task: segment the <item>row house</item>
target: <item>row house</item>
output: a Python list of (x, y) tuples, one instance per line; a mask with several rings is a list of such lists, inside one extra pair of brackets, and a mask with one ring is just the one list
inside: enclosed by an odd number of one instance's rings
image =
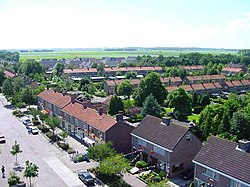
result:
[(246, 66), (242, 64), (237, 64), (231, 63), (229, 64), (225, 67), (222, 69), (222, 74), (230, 75), (234, 75), (241, 72), (243, 73), (247, 73), (247, 68)]
[[(126, 80), (108, 80), (104, 82), (104, 91), (107, 93), (114, 94), (115, 92), (116, 87), (121, 84), (121, 83)], [(162, 77), (161, 79), (162, 83), (166, 86), (171, 85), (179, 85), (183, 82), (182, 81), (180, 77)], [(140, 83), (141, 79), (127, 79), (132, 85), (134, 89), (138, 87)]]
[[(236, 81), (227, 81), (222, 83), (223, 90), (229, 92), (239, 92), (244, 90), (246, 91), (248, 87), (244, 87), (246, 86), (239, 80), (234, 80)], [(246, 80), (245, 82), (247, 83), (247, 81), (249, 82), (249, 80)]]
[(39, 62), (48, 69), (53, 69), (56, 65), (58, 62), (58, 60), (56, 59), (51, 58), (49, 59), (40, 59)]
[[(70, 96), (65, 93), (67, 92), (61, 93), (48, 89), (38, 94), (38, 103), (39, 109), (43, 109), (47, 111), (50, 115), (58, 116), (61, 120), (61, 127), (66, 130), (80, 141), (84, 141), (86, 143), (90, 145), (99, 143), (103, 143), (108, 141), (112, 141), (114, 147), (118, 152), (122, 152), (126, 153), (130, 152), (131, 148), (131, 136), (130, 134), (135, 127), (123, 120), (123, 114), (117, 114), (116, 118), (109, 116), (104, 113), (104, 108), (100, 107), (96, 110), (91, 108), (92, 106), (87, 100), (83, 100), (80, 104), (77, 100), (77, 94), (72, 93)], [(104, 101), (104, 102), (108, 102), (108, 99)]]
[(182, 69), (183, 67), (186, 71), (191, 72), (200, 71), (204, 69), (205, 67), (206, 66), (198, 65), (196, 66), (182, 66)]
[(132, 147), (134, 151), (141, 150), (140, 157), (143, 160), (147, 162), (152, 166), (156, 166), (161, 169), (167, 172), (169, 178), (175, 177), (188, 170), (194, 168), (192, 161), (195, 156), (202, 147), (202, 142), (193, 134), (191, 130), (191, 126), (187, 123), (174, 120), (170, 118), (159, 118), (149, 115), (147, 115), (135, 129), (131, 132), (132, 138)]
[(222, 88), (221, 84), (217, 82), (212, 82), (214, 83), (203, 83), (202, 85), (205, 87), (207, 95), (208, 94), (218, 94), (222, 92)]
[(123, 57), (104, 57), (103, 60), (103, 64), (104, 62), (105, 66), (110, 67), (115, 67), (119, 66), (120, 63), (125, 62), (125, 58)]
[(216, 82), (220, 82), (225, 81), (226, 78), (225, 75), (221, 74), (219, 75), (210, 75), (194, 76), (186, 76), (183, 80), (184, 84), (188, 84), (203, 83)]
[(16, 76), (16, 73), (10, 70), (4, 69), (4, 76), (7, 78), (12, 78)]
[(38, 95), (38, 108), (44, 110), (45, 110), (51, 115), (55, 115), (61, 118), (63, 117), (62, 112), (62, 108), (63, 108), (76, 98), (76, 95), (72, 95), (72, 97), (68, 96), (64, 91), (64, 93), (60, 93), (47, 88), (47, 89), (42, 92)]
[(134, 128), (133, 126), (127, 123), (123, 119), (123, 114), (117, 114), (116, 118), (107, 115), (103, 113), (103, 108), (99, 107), (98, 111), (95, 110), (86, 106), (86, 103), (81, 104), (76, 102), (72, 102), (62, 109), (63, 117), (62, 127), (70, 133), (79, 139), (84, 141), (90, 144), (96, 144), (103, 143), (108, 141), (112, 142), (115, 149), (119, 152), (128, 153), (131, 149), (131, 136), (130, 134)]
[(141, 67), (116, 67), (104, 68), (104, 72), (102, 72), (106, 75), (104, 76), (113, 76), (118, 72), (119, 72), (123, 75), (124, 75), (128, 72), (132, 71), (136, 72), (141, 75), (145, 75), (149, 73), (149, 72), (153, 72), (162, 73), (163, 71), (164, 70), (160, 67), (159, 66), (145, 67), (139, 66)]
[(250, 161), (250, 141), (245, 140), (241, 140), (237, 143), (226, 140), (215, 136), (211, 136), (203, 147), (198, 153), (193, 160), (193, 162), (195, 165), (194, 177), (194, 181), (195, 187), (250, 187), (250, 169), (249, 165)]
[(63, 75), (68, 75), (70, 77), (93, 77), (98, 75), (97, 69), (95, 68), (82, 68), (80, 69), (64, 69), (63, 73), (65, 74)]

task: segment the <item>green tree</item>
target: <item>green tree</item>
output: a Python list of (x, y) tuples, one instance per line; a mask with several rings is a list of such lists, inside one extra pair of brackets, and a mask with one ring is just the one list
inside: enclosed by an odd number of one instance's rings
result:
[(101, 161), (107, 158), (115, 155), (116, 153), (115, 148), (114, 150), (112, 142), (107, 142), (103, 144), (98, 144), (94, 146), (88, 148), (88, 156), (89, 158), (94, 160), (97, 161)]
[(133, 91), (133, 87), (131, 83), (127, 80), (124, 81), (119, 85), (117, 89), (118, 95), (126, 95), (129, 99)]
[(14, 91), (16, 92), (20, 92), (21, 89), (25, 87), (24, 78), (22, 77), (16, 77), (12, 79), (13, 83)]
[(4, 70), (1, 68), (0, 69), (0, 87), (1, 87), (5, 78)]
[(87, 91), (88, 93), (88, 86), (89, 86), (91, 82), (89, 78), (85, 77), (80, 80), (80, 84), (78, 89), (82, 91)]
[(55, 129), (60, 126), (61, 122), (59, 118), (57, 117), (53, 117), (49, 116), (46, 120), (46, 122), (50, 127), (53, 132), (53, 136), (55, 136)]
[(250, 136), (250, 116), (248, 112), (243, 109), (234, 113), (231, 120), (231, 133), (237, 136), (238, 139), (248, 139)]
[(111, 157), (107, 158), (99, 163), (101, 164), (97, 170), (101, 173), (105, 175), (106, 175), (110, 176), (115, 175), (124, 171), (129, 167), (129, 162), (123, 156), (123, 155), (118, 154), (120, 155), (115, 155)]
[(19, 144), (18, 145), (16, 140), (14, 145), (12, 145), (12, 148), (10, 152), (13, 156), (16, 156), (16, 164), (15, 162), (16, 166), (18, 164), (17, 159), (17, 154), (22, 153), (22, 151)]
[(121, 98), (117, 97), (118, 96), (113, 96), (110, 100), (108, 107), (108, 112), (110, 115), (114, 115), (118, 113), (120, 111), (124, 111), (123, 102), (122, 104)]
[(143, 107), (141, 113), (144, 118), (147, 114), (148, 114), (159, 117), (160, 115), (161, 108), (157, 101), (151, 93), (145, 100), (143, 103)]
[(32, 89), (28, 86), (26, 86), (22, 91), (20, 95), (21, 95), (21, 100), (25, 103), (30, 106), (32, 104), (36, 103), (34, 99), (34, 95)]
[(8, 78), (4, 80), (3, 83), (2, 90), (5, 96), (8, 98), (14, 95), (14, 88), (13, 81), (10, 79)]
[(40, 168), (36, 165), (32, 163), (27, 160), (25, 163), (26, 164), (24, 172), (24, 177), (29, 179), (30, 187), (32, 186), (31, 181), (32, 178), (37, 177), (38, 177), (39, 169)]
[(226, 108), (223, 113), (221, 122), (219, 128), (219, 133), (230, 132), (231, 125), (230, 124), (230, 118), (228, 109)]
[(135, 79), (137, 76), (138, 75), (137, 72), (131, 71), (130, 71), (126, 73), (125, 76), (127, 79)]
[(41, 63), (34, 60), (29, 59), (27, 60), (21, 64), (20, 68), (20, 72), (32, 78), (34, 78), (34, 76), (36, 73), (39, 74), (43, 74), (45, 73), (45, 69), (43, 65)]
[(62, 63), (57, 63), (56, 68), (55, 66), (56, 74), (56, 75), (60, 77), (63, 73), (64, 68), (65, 70), (65, 65)]
[(187, 119), (187, 116), (191, 114), (192, 110), (191, 105), (191, 98), (190, 96), (183, 88), (179, 87), (171, 93), (170, 93), (168, 97), (169, 107), (174, 108), (174, 110), (173, 110), (175, 118), (179, 120), (183, 120)]
[(151, 94), (152, 94), (159, 104), (163, 104), (167, 96), (167, 92), (165, 88), (160, 79), (160, 75), (156, 73), (152, 72), (149, 74), (141, 81), (137, 90), (135, 93), (134, 98), (139, 106), (142, 106), (143, 103), (147, 96), (148, 96)]
[(65, 143), (65, 138), (67, 138), (69, 133), (65, 130), (62, 130), (61, 134), (60, 132), (60, 136), (64, 139), (63, 140)]
[(163, 180), (159, 182), (151, 182), (149, 185), (149, 187), (170, 187), (170, 185), (169, 185), (167, 180)]

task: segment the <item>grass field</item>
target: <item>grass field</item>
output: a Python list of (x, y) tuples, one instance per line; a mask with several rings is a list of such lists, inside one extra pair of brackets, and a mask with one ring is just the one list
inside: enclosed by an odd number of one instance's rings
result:
[[(177, 56), (180, 54), (194, 52), (196, 51), (183, 51), (157, 50), (148, 50), (128, 51), (103, 51), (99, 50), (101, 51), (64, 51), (44, 52), (20, 52), (20, 57), (21, 61), (23, 61), (27, 59), (34, 59), (38, 60), (42, 58), (54, 58), (58, 59), (67, 58), (73, 58), (77, 57), (86, 58), (95, 58), (99, 59), (103, 57), (126, 57), (130, 56), (147, 55), (157, 56), (161, 54), (164, 56)], [(216, 54), (229, 53), (236, 54), (236, 52), (222, 51), (200, 51), (200, 53), (207, 53)]]

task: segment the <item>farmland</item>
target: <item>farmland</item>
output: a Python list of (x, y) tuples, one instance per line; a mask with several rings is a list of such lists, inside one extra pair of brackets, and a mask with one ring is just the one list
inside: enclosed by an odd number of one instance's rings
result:
[[(21, 52), (20, 54), (21, 58), (21, 61), (25, 61), (27, 59), (33, 59), (38, 60), (42, 58), (54, 58), (58, 59), (67, 58), (73, 58), (77, 57), (82, 58), (94, 58), (99, 59), (103, 57), (126, 57), (130, 56), (147, 55), (157, 56), (161, 54), (164, 56), (177, 56), (180, 54), (194, 52), (196, 51), (188, 51), (160, 50), (147, 50), (127, 51), (108, 51), (100, 50), (98, 51), (64, 51), (44, 52)], [(216, 54), (229, 53), (236, 54), (236, 52), (232, 52), (221, 50), (223, 51), (215, 50), (217, 51), (210, 50), (212, 51), (198, 51), (201, 53), (207, 53)]]

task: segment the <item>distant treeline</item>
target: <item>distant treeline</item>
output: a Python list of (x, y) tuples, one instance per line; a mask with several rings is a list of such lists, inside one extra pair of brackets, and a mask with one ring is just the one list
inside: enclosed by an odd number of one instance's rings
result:
[(20, 57), (18, 52), (1, 51), (0, 52), (0, 60), (2, 60), (10, 62), (17, 62), (19, 61), (19, 57)]
[(136, 51), (139, 49), (133, 48), (108, 48), (103, 50), (107, 51)]
[(169, 66), (167, 67), (182, 65), (186, 66), (195, 65), (206, 65), (211, 62), (211, 63), (216, 64), (214, 63), (221, 64), (228, 64), (231, 62), (235, 63), (239, 63), (247, 65), (250, 65), (250, 56), (241, 55), (243, 56), (228, 54), (218, 54), (220, 55), (205, 54), (196, 52), (194, 53), (181, 54), (178, 56), (166, 56), (160, 55), (157, 57), (153, 57), (148, 55), (138, 56), (137, 57), (137, 63), (132, 65), (141, 66), (153, 66), (157, 65), (162, 66)]

